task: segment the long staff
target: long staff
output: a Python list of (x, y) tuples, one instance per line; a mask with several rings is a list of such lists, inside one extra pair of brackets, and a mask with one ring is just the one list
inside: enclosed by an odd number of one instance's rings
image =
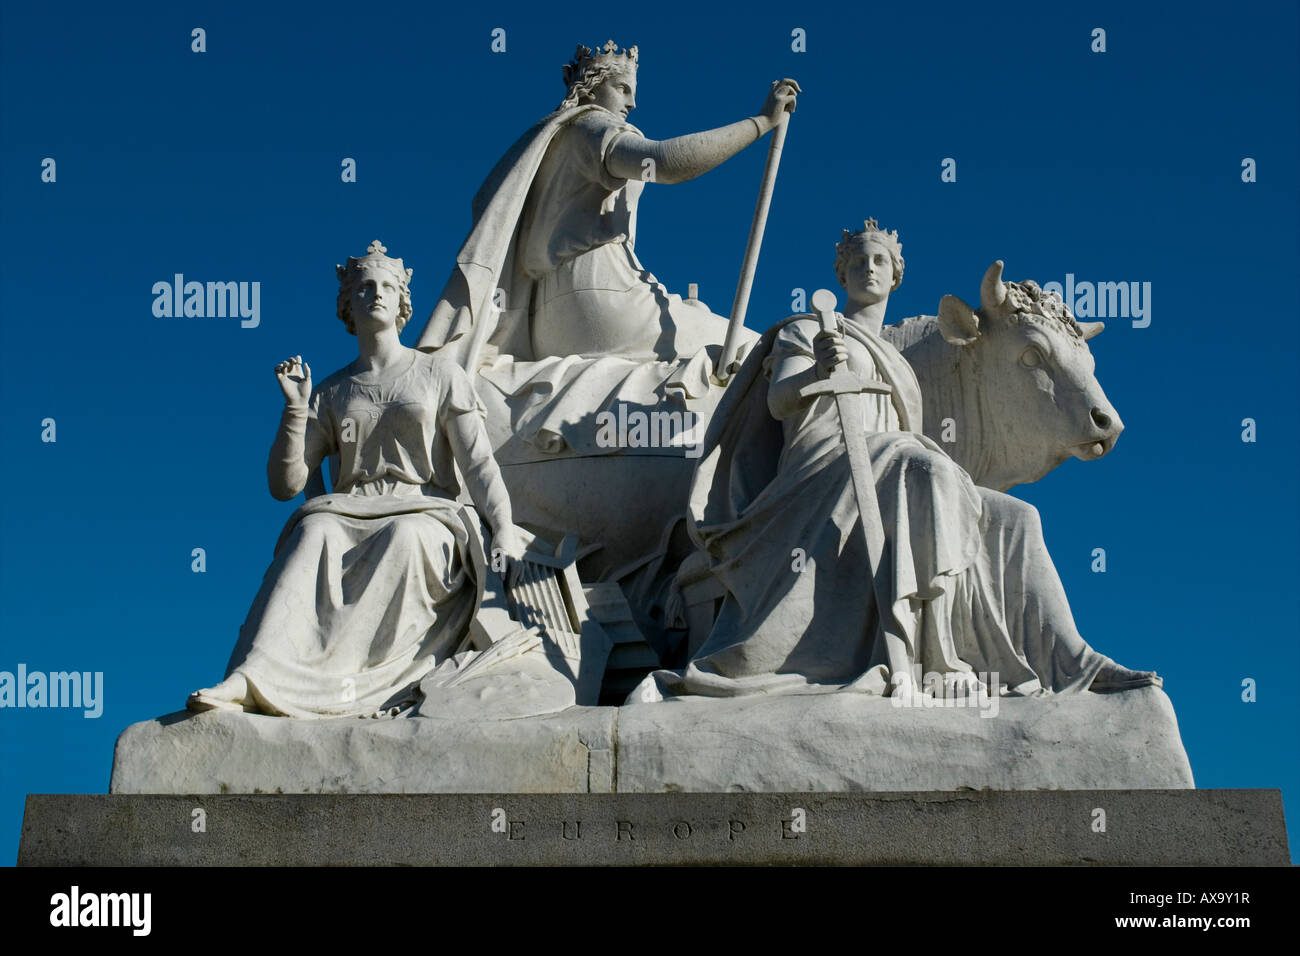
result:
[(790, 113), (784, 111), (773, 132), (739, 280), (721, 355), (714, 373), (715, 380), (720, 384), (727, 382), (733, 373), (740, 330), (744, 323), (771, 200), (788, 126)]

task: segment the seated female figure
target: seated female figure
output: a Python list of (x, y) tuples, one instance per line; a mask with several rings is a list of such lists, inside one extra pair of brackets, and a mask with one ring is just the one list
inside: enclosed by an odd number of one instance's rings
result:
[[(683, 672), (656, 671), (633, 693), (632, 700), (649, 702), (676, 695), (729, 696), (847, 690), (902, 695), (939, 689), (928, 674), (961, 691), (1023, 696), (1135, 688), (1162, 683), (1154, 672), (1129, 670), (1092, 648), (1079, 632), (1044, 541), (1037, 510), (1014, 497), (974, 485), (969, 475), (921, 431), (920, 385), (904, 357), (879, 335), (889, 296), (902, 279), (903, 261), (896, 233), (886, 233), (873, 220), (838, 246), (837, 271), (849, 297), (838, 331), (827, 332), (812, 315), (793, 316), (770, 330), (748, 359), (715, 416), (696, 481), (693, 532), (725, 594), (709, 638)], [(859, 503), (843, 429), (864, 430), (872, 485), (887, 547), (880, 567), (872, 567), (861, 522), (878, 520)], [(858, 381), (881, 389), (854, 395), (855, 416), (842, 422), (834, 395), (811, 388), (845, 363)], [(1026, 308), (1040, 307), (1018, 289)]]
[(312, 387), (310, 367), (297, 355), (275, 367), (286, 405), (268, 463), (269, 490), (279, 501), (294, 498), (328, 456), (332, 463), (333, 493), (311, 498), (291, 516), (239, 636), (223, 682), (190, 695), (190, 710), (229, 709), (308, 718), (395, 713), (415, 702), (418, 681), (461, 646), (483, 588), (471, 561), (470, 536), (481, 533), (462, 518), (456, 465), (476, 506), (493, 532), (494, 547), (514, 561), (522, 558), (526, 534), (513, 525), (509, 499), (491, 452), (477, 399), (466, 374), (457, 364), (402, 345), (397, 335), (411, 314), (408, 271), (376, 241), (364, 257), (339, 267), (338, 315), (359, 343), (359, 359)]

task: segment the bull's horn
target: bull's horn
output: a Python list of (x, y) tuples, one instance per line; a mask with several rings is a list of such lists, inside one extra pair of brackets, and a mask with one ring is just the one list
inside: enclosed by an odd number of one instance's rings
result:
[(940, 331), (945, 341), (954, 346), (964, 346), (973, 343), (980, 335), (979, 318), (971, 307), (958, 297), (946, 294), (942, 299), (939, 307), (937, 320)]
[(1083, 340), (1086, 341), (1101, 333), (1106, 325), (1102, 322), (1079, 322), (1078, 324), (1082, 334)]
[(996, 313), (1002, 306), (1006, 299), (1006, 288), (1002, 281), (1003, 261), (997, 260), (988, 268), (981, 284), (981, 310), (987, 315)]

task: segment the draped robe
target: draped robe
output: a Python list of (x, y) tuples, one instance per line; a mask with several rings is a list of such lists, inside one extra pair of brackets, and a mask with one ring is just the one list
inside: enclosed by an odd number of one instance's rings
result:
[(843, 321), (849, 368), (860, 380), (885, 382), (893, 391), (852, 395), (853, 427), (863, 427), (887, 545), (881, 567), (871, 569), (834, 396), (819, 395), (782, 422), (768, 408), (768, 383), (778, 363), (798, 355), (811, 360), (818, 321), (808, 315), (791, 317), (769, 330), (732, 383), (711, 424), (692, 494), (692, 534), (725, 592), (711, 635), (683, 672), (656, 671), (629, 698), (641, 702), (686, 695), (716, 696), (850, 690), (887, 694), (897, 678), (884, 653), (882, 613), (906, 639), (913, 679), (921, 686), (925, 674), (983, 673), (1014, 695), (1085, 691), (1109, 659), (1089, 646), (1076, 629), (1063, 588), (1044, 543), (1036, 509), (1010, 496), (978, 486), (939, 446), (921, 433), (921, 397), (916, 377), (902, 355), (879, 335), (848, 320)]
[(607, 155), (620, 135), (640, 130), (595, 103), (557, 110), (534, 125), (501, 158), (474, 197), (472, 227), (418, 345), (452, 359), (497, 390), (508, 407), (511, 432), (520, 440), (497, 450), (503, 465), (559, 454), (602, 455), (626, 453), (626, 449), (600, 446), (591, 423), (596, 413), (626, 405), (633, 408), (687, 410), (706, 418), (718, 396), (709, 386), (713, 360), (704, 347), (678, 354), (675, 332), (708, 320), (724, 322), (700, 303), (672, 294), (640, 263), (635, 254), (637, 207), (646, 183), (613, 177), (606, 168)]
[[(455, 364), (415, 350), (402, 366), (379, 375), (349, 375), (345, 368), (313, 388), (304, 435), (307, 461), (331, 458), (334, 492), (309, 499), (290, 516), (233, 651), (226, 674), (242, 673), (266, 712), (306, 719), (366, 715), (415, 702), (419, 681), (462, 647), (482, 595), (483, 568), (477, 567), (469, 538), (480, 530), (463, 517), (454, 455), (446, 433), (452, 416), (481, 414), (468, 376)], [(473, 453), (488, 455), (485, 436)]]

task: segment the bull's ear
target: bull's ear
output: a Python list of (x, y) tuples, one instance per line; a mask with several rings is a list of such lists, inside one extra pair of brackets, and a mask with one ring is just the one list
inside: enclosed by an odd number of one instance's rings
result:
[(1102, 332), (1105, 326), (1104, 322), (1079, 322), (1078, 324), (1081, 330), (1083, 339), (1085, 341), (1089, 340)]
[(945, 295), (941, 301), (938, 313), (938, 326), (945, 341), (954, 346), (964, 346), (973, 343), (980, 336), (979, 319), (972, 308), (957, 296)]

